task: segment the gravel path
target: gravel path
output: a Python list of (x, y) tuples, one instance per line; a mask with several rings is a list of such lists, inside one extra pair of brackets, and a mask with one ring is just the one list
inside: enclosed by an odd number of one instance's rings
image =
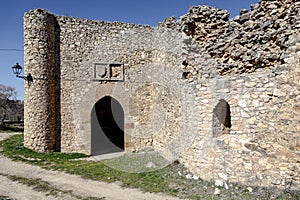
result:
[[(37, 166), (34, 166), (19, 162), (12, 161), (11, 159), (7, 158), (0, 154), (0, 197), (5, 196), (10, 198), (23, 200), (28, 199), (32, 200), (62, 199), (83, 199), (89, 197), (95, 197), (110, 200), (122, 200), (126, 199), (131, 200), (146, 200), (150, 199), (157, 200), (174, 200), (179, 198), (167, 196), (163, 194), (145, 193), (136, 189), (123, 188), (116, 183), (108, 183), (86, 179), (79, 176), (67, 174), (62, 172), (54, 171), (49, 171)], [(33, 187), (28, 186), (10, 178), (13, 177), (17, 177), (27, 180), (38, 180), (50, 186), (56, 191), (55, 195), (50, 193), (40, 192)], [(0, 140), (2, 140), (14, 134), (15, 133), (0, 133)]]

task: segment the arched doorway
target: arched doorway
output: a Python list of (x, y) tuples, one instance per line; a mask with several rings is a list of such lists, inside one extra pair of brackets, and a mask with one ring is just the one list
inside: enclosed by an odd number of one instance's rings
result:
[(97, 155), (109, 153), (120, 152), (124, 151), (124, 112), (122, 107), (120, 103), (115, 99), (109, 96), (105, 96), (96, 103), (93, 108), (91, 114), (91, 151), (92, 155)]
[(223, 99), (221, 99), (215, 107), (213, 111), (213, 132), (213, 136), (216, 137), (220, 136), (224, 134), (228, 134), (230, 133), (231, 123), (231, 119), (230, 106), (227, 101), (226, 101)]

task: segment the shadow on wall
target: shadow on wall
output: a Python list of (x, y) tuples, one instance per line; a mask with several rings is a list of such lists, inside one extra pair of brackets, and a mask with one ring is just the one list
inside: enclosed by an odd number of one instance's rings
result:
[(230, 107), (228, 103), (228, 102), (223, 99), (221, 99), (215, 107), (213, 111), (213, 122), (212, 126), (213, 130), (212, 135), (213, 133), (213, 137), (216, 137), (220, 136), (224, 134), (229, 134), (230, 132), (231, 124), (231, 120)]
[(93, 108), (91, 114), (91, 155), (99, 155), (109, 153), (120, 152), (124, 151), (124, 112), (122, 107), (120, 103), (115, 99), (109, 96), (105, 96), (96, 103)]
[(58, 22), (56, 18), (54, 19), (55, 21), (55, 72), (56, 70), (55, 81), (56, 85), (55, 90), (56, 97), (55, 102), (56, 124), (56, 135), (55, 142), (56, 140), (55, 147), (55, 151), (61, 152), (61, 71), (60, 44), (60, 34), (61, 30)]

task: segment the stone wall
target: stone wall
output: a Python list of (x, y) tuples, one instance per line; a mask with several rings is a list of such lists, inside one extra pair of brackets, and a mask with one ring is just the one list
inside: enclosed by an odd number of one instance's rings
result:
[[(251, 5), (251, 11), (241, 9), (241, 15), (229, 20), (227, 11), (205, 6), (191, 7), (188, 13), (176, 21), (172, 18), (167, 19), (159, 26), (182, 31), (196, 40), (199, 45), (216, 61), (216, 73), (206, 71), (206, 66), (191, 63), (188, 69), (191, 73), (196, 71), (203, 78), (197, 81), (197, 96), (201, 113), (202, 124), (200, 133), (195, 139), (193, 146), (182, 158), (194, 173), (207, 179), (224, 179), (235, 182), (246, 182), (255, 185), (271, 185), (284, 186), (291, 183), (299, 187), (299, 138), (300, 134), (299, 119), (299, 35), (299, 2), (291, 1), (266, 1), (262, 0), (258, 5)], [(219, 102), (224, 100), (229, 104), (231, 124), (226, 126), (218, 121), (213, 113)], [(226, 134), (229, 127), (231, 134)], [(227, 110), (223, 108), (223, 114)]]
[(26, 13), (24, 17), (25, 53), (25, 73), (31, 73), (35, 81), (31, 86), (25, 85), (25, 146), (37, 151), (49, 151), (78, 152), (94, 155), (92, 146), (93, 130), (92, 125), (93, 110), (96, 103), (105, 96), (113, 97), (121, 106), (124, 112), (124, 125), (125, 151), (129, 152), (146, 149), (156, 150), (170, 162), (178, 159), (194, 174), (206, 180), (220, 179), (224, 181), (235, 182), (253, 185), (300, 188), (299, 143), (300, 130), (298, 117), (300, 111), (299, 70), (299, 3), (294, 1), (267, 1), (261, 0), (259, 4), (251, 6), (251, 11), (242, 10), (241, 15), (229, 21), (227, 11), (205, 6), (194, 6), (178, 21), (174, 18), (167, 19), (156, 28), (146, 26), (115, 22), (94, 21), (54, 15), (39, 9)]
[(158, 26), (162, 27), (166, 27), (182, 31), (193, 38), (215, 59), (218, 64), (218, 73), (222, 75), (227, 74), (236, 74), (253, 72), (258, 69), (274, 67), (278, 62), (282, 62), (282, 53), (289, 47), (286, 43), (291, 35), (296, 34), (299, 29), (298, 14), (299, 16), (299, 4), (293, 0), (279, 0), (275, 1), (261, 0), (259, 4), (253, 4), (250, 11), (246, 9), (241, 10), (239, 15), (230, 20), (228, 19), (229, 15), (228, 11), (206, 6), (192, 6), (189, 11), (177, 21), (172, 18), (167, 19)]

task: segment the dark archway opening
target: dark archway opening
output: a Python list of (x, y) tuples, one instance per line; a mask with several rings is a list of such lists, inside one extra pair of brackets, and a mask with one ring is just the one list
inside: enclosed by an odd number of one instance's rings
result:
[(215, 107), (213, 111), (213, 136), (216, 137), (217, 137), (224, 134), (228, 134), (230, 133), (231, 123), (231, 118), (230, 107), (228, 103), (228, 102), (223, 99), (221, 99)]
[(91, 114), (91, 151), (92, 155), (97, 155), (109, 153), (120, 152), (124, 151), (124, 112), (122, 107), (119, 102), (115, 99), (109, 96), (105, 96), (96, 103), (93, 108)]

